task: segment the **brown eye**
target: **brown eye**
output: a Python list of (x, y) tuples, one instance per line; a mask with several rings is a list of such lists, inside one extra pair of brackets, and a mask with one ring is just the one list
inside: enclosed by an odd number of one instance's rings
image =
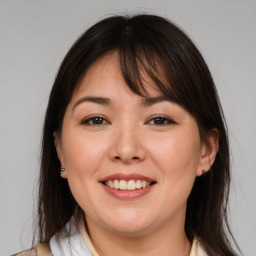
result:
[(148, 124), (160, 126), (162, 125), (175, 124), (176, 122), (166, 117), (162, 116), (157, 116), (151, 119), (147, 122)]
[(93, 116), (95, 117), (91, 117), (86, 119), (82, 121), (82, 124), (89, 125), (102, 125), (110, 123), (104, 118), (99, 116)]

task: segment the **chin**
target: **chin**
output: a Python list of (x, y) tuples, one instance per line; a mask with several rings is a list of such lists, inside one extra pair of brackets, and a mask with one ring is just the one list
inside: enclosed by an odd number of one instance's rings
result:
[(128, 236), (130, 235), (141, 234), (146, 230), (148, 230), (152, 225), (154, 223), (153, 218), (151, 219), (149, 214), (147, 213), (138, 213), (138, 211), (130, 211), (126, 210), (125, 212), (121, 212), (118, 214), (112, 214), (110, 219), (105, 219), (105, 225), (110, 229), (115, 232), (122, 233)]
[(142, 225), (132, 222), (134, 223), (118, 223), (118, 225), (113, 225), (109, 226), (112, 232), (117, 233), (120, 235), (128, 237), (133, 236), (131, 237), (141, 236), (145, 233), (148, 233), (147, 229), (148, 230), (150, 225)]

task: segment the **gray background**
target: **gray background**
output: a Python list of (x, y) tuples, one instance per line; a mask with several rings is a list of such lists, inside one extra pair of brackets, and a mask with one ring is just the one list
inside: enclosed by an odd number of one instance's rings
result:
[(16, 0), (0, 1), (0, 160), (0, 255), (7, 255), (31, 246), (33, 208), (38, 170), (39, 149), (43, 117), (49, 92), (59, 65), (66, 52), (80, 33), (99, 19), (109, 14), (148, 12), (165, 16), (177, 23), (190, 35), (203, 54), (213, 74), (220, 96), (229, 127), (230, 138), (232, 149), (232, 160), (233, 174), (230, 206), (231, 218), (231, 227), (238, 242), (246, 256), (256, 256), (255, 242), (256, 234), (256, 190), (255, 186), (256, 178), (256, 74), (256, 1), (220, 0), (192, 0), (160, 1), (146, 0), (128, 1), (120, 0), (68, 1), (46, 0), (42, 1)]

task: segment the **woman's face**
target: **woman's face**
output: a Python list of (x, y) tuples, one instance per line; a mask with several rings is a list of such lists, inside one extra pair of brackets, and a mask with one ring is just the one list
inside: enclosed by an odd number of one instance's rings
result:
[(205, 144), (201, 143), (197, 124), (194, 118), (182, 107), (166, 99), (149, 81), (145, 81), (148, 92), (148, 98), (144, 98), (131, 92), (127, 86), (120, 71), (119, 62), (117, 53), (112, 53), (101, 58), (92, 65), (74, 92), (73, 96), (66, 110), (61, 134), (55, 134), (55, 141), (59, 158), (65, 171), (62, 177), (67, 178), (72, 194), (84, 212), (89, 226), (116, 232), (141, 233), (155, 230), (160, 227), (171, 225), (184, 227), (186, 203), (196, 177), (201, 175), (203, 169), (209, 169), (212, 162), (209, 156), (209, 149)]

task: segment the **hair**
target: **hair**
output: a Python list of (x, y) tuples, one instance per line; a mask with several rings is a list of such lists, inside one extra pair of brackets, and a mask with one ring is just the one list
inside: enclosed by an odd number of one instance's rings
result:
[(165, 18), (152, 15), (137, 15), (133, 16), (112, 16), (100, 21), (84, 32), (67, 53), (57, 74), (49, 99), (43, 130), (41, 160), (41, 170), (39, 180), (38, 207), (38, 242), (49, 242), (50, 238), (62, 228), (72, 216), (78, 217), (82, 210), (73, 197), (66, 180), (62, 179), (59, 174), (60, 164), (54, 143), (53, 135), (55, 131), (61, 132), (63, 119), (68, 104), (76, 87), (85, 74), (87, 69), (100, 57), (113, 51), (117, 51), (119, 55), (120, 66), (122, 74), (130, 90), (138, 95), (145, 96), (146, 92), (142, 74), (150, 78), (163, 94), (170, 98), (183, 107), (196, 119), (199, 129), (200, 136), (202, 141), (207, 141), (207, 136), (215, 127), (219, 132), (219, 149), (211, 169), (207, 174), (196, 178), (193, 188), (187, 202), (187, 208), (185, 224), (185, 232), (191, 242), (196, 235), (208, 255), (236, 255), (231, 245), (233, 237), (230, 230), (227, 217), (229, 188), (230, 184), (230, 164), (229, 147), (226, 124), (213, 79), (203, 58), (198, 50), (191, 40), (181, 29)]

